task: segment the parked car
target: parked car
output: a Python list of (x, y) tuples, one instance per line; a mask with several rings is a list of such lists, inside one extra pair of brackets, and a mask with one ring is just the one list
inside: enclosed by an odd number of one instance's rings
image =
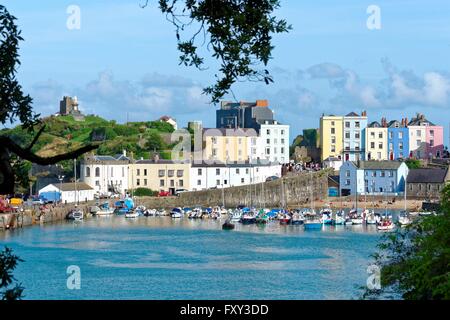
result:
[(164, 197), (169, 196), (171, 195), (170, 191), (165, 191), (161, 190), (158, 194), (158, 197)]
[(189, 192), (188, 191), (187, 189), (176, 189), (175, 192), (176, 197), (177, 196), (181, 193), (185, 192)]
[(279, 179), (279, 177), (275, 176), (271, 176), (267, 178), (266, 177), (266, 182), (271, 181), (273, 181)]

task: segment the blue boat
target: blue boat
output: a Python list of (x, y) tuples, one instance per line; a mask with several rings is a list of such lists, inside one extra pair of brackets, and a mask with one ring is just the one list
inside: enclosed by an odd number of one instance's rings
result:
[(134, 203), (132, 199), (130, 198), (125, 198), (127, 199), (117, 201), (114, 205), (116, 209), (116, 213), (119, 215), (126, 214), (131, 211), (134, 207)]

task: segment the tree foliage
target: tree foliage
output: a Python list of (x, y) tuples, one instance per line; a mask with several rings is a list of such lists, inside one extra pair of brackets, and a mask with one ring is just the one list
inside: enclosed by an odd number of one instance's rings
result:
[[(267, 68), (268, 63), (272, 56), (273, 45), (272, 40), (273, 34), (288, 32), (291, 28), (285, 20), (274, 17), (273, 12), (280, 7), (279, 0), (159, 0), (159, 7), (169, 21), (174, 25), (180, 54), (180, 64), (187, 66), (192, 66), (204, 71), (204, 59), (199, 52), (199, 42), (201, 42), (200, 47), (207, 43), (207, 50), (212, 51), (212, 57), (220, 62), (220, 75), (215, 73), (216, 83), (203, 89), (204, 93), (210, 95), (212, 103), (217, 103), (225, 94), (229, 93), (233, 84), (240, 80), (263, 81), (268, 84), (274, 81)], [(183, 39), (182, 34), (185, 29), (192, 26), (196, 28), (196, 32)], [(143, 7), (149, 4), (147, 0)]]
[(0, 291), (0, 296), (2, 300), (18, 300), (22, 298), (23, 288), (19, 283), (15, 283), (16, 281), (12, 273), (17, 266), (18, 262), (23, 262), (18, 256), (14, 255), (12, 249), (5, 247), (5, 249), (0, 252)]
[(387, 292), (392, 291), (400, 293), (404, 299), (413, 300), (450, 299), (450, 185), (446, 185), (442, 193), (440, 214), (419, 219), (404, 229), (400, 229), (396, 232), (385, 236), (379, 246), (380, 252), (374, 255), (375, 261), (381, 268), (381, 281), (382, 289), (377, 291), (366, 290), (363, 297), (368, 298), (379, 297)]
[(405, 163), (408, 167), (410, 169), (416, 169), (421, 168), (421, 164), (420, 160), (416, 159), (407, 159), (405, 162)]
[[(19, 42), (23, 40), (21, 33), (15, 22), (16, 18), (10, 14), (4, 6), (0, 4), (0, 123), (4, 124), (7, 122), (13, 123), (16, 121), (20, 121), (23, 127), (32, 132), (36, 125), (40, 123), (39, 119), (39, 115), (34, 113), (32, 109), (32, 100), (30, 96), (25, 94), (17, 80), (16, 75), (17, 69), (20, 65), (19, 54)], [(18, 157), (18, 160), (26, 160), (43, 165), (56, 163), (62, 160), (74, 158), (86, 152), (98, 147), (95, 145), (87, 145), (76, 150), (52, 157), (46, 158), (38, 156), (31, 151), (33, 147), (39, 139), (40, 135), (44, 132), (45, 126), (42, 126), (32, 139), (28, 146), (24, 147), (12, 137), (4, 134), (0, 134), (0, 194), (9, 194), (14, 192), (16, 179), (16, 174), (12, 164), (11, 153)]]

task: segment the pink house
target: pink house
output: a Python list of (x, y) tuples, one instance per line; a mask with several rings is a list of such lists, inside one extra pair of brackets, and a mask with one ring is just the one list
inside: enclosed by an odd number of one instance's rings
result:
[(429, 157), (430, 155), (434, 158), (438, 158), (442, 157), (444, 149), (443, 127), (441, 126), (427, 126), (426, 129), (426, 157)]

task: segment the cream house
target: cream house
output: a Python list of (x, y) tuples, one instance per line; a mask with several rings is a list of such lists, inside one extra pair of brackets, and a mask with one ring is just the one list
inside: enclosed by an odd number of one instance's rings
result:
[(370, 123), (366, 130), (366, 160), (388, 160), (388, 128), (381, 126), (379, 122), (373, 121), (375, 122)]
[(203, 161), (227, 163), (235, 163), (239, 162), (242, 163), (248, 161), (250, 156), (250, 150), (252, 150), (252, 143), (256, 145), (256, 139), (252, 139), (258, 136), (256, 130), (252, 129), (239, 129), (213, 128), (203, 129)]
[(151, 160), (131, 160), (129, 166), (128, 179), (128, 189), (147, 188), (156, 191), (168, 191), (174, 194), (176, 189), (190, 189), (189, 180), (190, 161), (179, 162), (170, 160), (159, 159), (157, 156)]

